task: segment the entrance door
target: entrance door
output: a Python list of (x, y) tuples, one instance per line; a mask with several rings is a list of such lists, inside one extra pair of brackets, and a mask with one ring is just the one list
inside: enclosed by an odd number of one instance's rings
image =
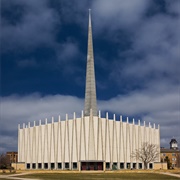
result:
[(103, 162), (81, 162), (81, 170), (101, 170), (102, 172), (103, 168)]
[(103, 170), (103, 162), (99, 162), (97, 163), (98, 169), (99, 170)]
[(94, 170), (94, 163), (92, 162), (90, 162), (90, 170)]
[(86, 162), (81, 162), (81, 170), (86, 170)]

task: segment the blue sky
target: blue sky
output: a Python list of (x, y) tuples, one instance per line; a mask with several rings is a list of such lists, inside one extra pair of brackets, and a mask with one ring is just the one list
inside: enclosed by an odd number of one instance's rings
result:
[(118, 120), (120, 115), (123, 115), (124, 119), (129, 116), (131, 121), (134, 116), (136, 123), (140, 118), (141, 122), (160, 124), (161, 130), (161, 146), (169, 147), (170, 138), (175, 137), (180, 145), (180, 135), (179, 131), (180, 123), (180, 90), (179, 86), (180, 78), (180, 73), (179, 69), (180, 65), (180, 22), (180, 0), (125, 0), (94, 0), (90, 1), (86, 0), (73, 0), (69, 1), (63, 0), (32, 0), (28, 1), (24, 0), (0, 0), (1, 4), (1, 30), (0, 34), (1, 52), (1, 92), (0, 152), (17, 150), (17, 125), (19, 124), (42, 120), (48, 118), (49, 123), (52, 116), (57, 120), (59, 114), (63, 119), (67, 112), (71, 118), (74, 111), (79, 115), (84, 108), (84, 101), (87, 48), (88, 8), (92, 8), (93, 38), (98, 107), (102, 112), (102, 117), (107, 110), (111, 115), (115, 113)]

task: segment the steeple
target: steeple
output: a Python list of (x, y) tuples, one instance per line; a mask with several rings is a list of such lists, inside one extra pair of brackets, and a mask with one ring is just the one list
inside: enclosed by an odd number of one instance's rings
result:
[(85, 111), (84, 115), (87, 116), (91, 115), (90, 114), (90, 109), (92, 109), (92, 112), (93, 116), (97, 116), (97, 110), (96, 93), (96, 88), (95, 77), (94, 62), (93, 45), (92, 32), (91, 15), (91, 11), (89, 8), (89, 16), (88, 33), (88, 46), (87, 61), (86, 78), (86, 82), (85, 99)]

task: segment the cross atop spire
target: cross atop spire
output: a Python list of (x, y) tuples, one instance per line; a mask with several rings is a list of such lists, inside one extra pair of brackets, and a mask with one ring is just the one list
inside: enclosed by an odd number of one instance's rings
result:
[(91, 15), (91, 9), (89, 9), (89, 16), (88, 33), (88, 46), (87, 61), (86, 78), (86, 82), (85, 99), (85, 116), (89, 116), (90, 115), (90, 111), (92, 108), (92, 114), (95, 116), (97, 116), (97, 110), (96, 93), (96, 88), (95, 77), (94, 62), (93, 45), (92, 32)]

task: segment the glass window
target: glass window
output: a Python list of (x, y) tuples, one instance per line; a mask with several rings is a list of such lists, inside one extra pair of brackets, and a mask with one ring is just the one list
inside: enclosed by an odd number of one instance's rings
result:
[(73, 169), (77, 169), (77, 163), (75, 162), (73, 162)]
[(48, 169), (48, 163), (44, 163), (44, 169)]
[(36, 164), (34, 162), (32, 165), (32, 169), (36, 169)]
[(62, 163), (58, 163), (58, 169), (62, 169)]
[(133, 169), (136, 169), (136, 163), (133, 163)]
[(149, 169), (153, 169), (153, 164), (151, 162), (149, 165)]
[(65, 165), (65, 169), (69, 169), (69, 163), (66, 162)]
[(53, 163), (51, 163), (51, 169), (54, 169), (55, 168), (55, 164)]
[(110, 169), (110, 163), (108, 162), (106, 162), (106, 169)]
[(95, 162), (94, 165), (94, 170), (98, 170), (97, 162)]
[(112, 166), (112, 169), (115, 170), (117, 169), (117, 162), (114, 162)]
[(42, 168), (42, 164), (40, 163), (38, 163), (38, 169), (41, 169)]
[(30, 169), (30, 163), (27, 163), (26, 166), (27, 169)]
[(120, 163), (120, 169), (124, 169), (124, 163)]
[(87, 162), (86, 165), (86, 170), (90, 170), (90, 162)]
[(130, 163), (127, 163), (127, 169), (130, 169)]
[(142, 163), (139, 163), (139, 169), (142, 169)]
[(172, 153), (172, 156), (176, 156), (176, 154), (174, 153)]

